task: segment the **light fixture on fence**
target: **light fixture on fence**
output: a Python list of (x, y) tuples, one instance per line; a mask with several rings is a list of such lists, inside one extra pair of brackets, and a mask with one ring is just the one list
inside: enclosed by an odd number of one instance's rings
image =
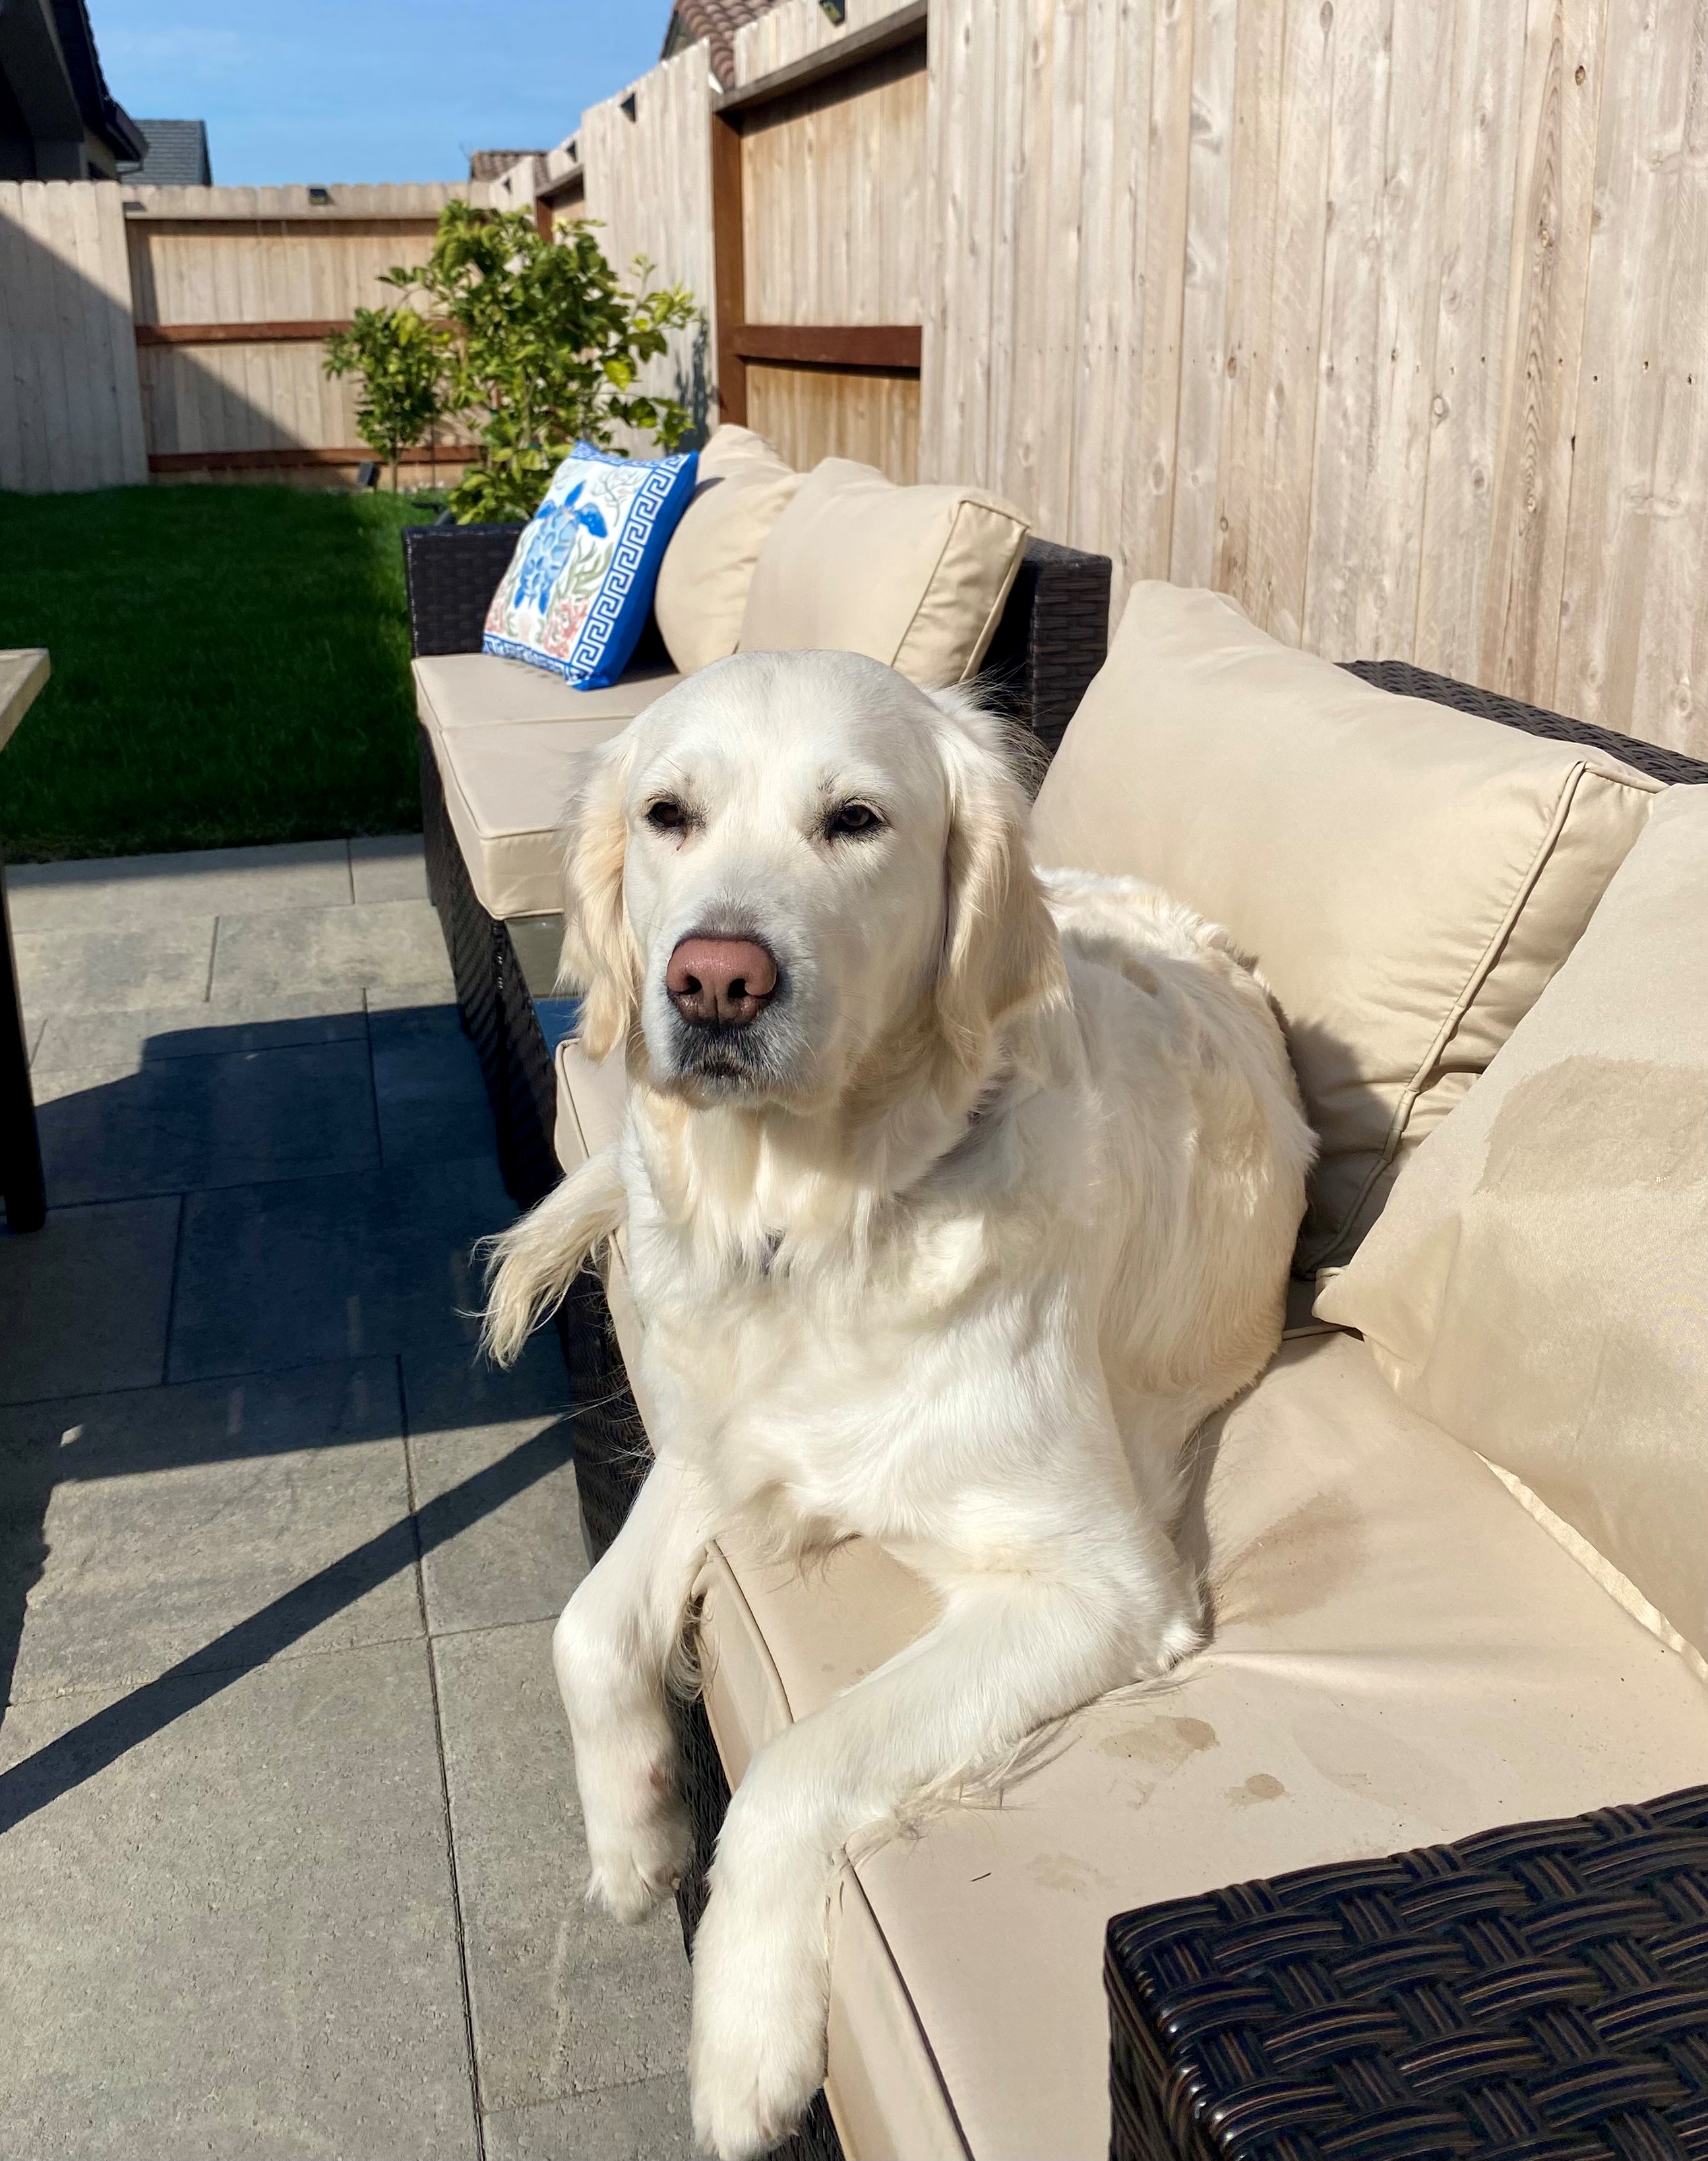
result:
[(310, 185), (307, 190), (308, 202), (312, 206), (331, 206), (332, 200), (331, 192), (328, 187)]
[(636, 121), (638, 115), (638, 107), (637, 94), (631, 91), (619, 101), (619, 108), (630, 122)]
[(846, 0), (819, 0), (823, 13), (832, 24), (840, 27), (845, 23), (846, 11)]

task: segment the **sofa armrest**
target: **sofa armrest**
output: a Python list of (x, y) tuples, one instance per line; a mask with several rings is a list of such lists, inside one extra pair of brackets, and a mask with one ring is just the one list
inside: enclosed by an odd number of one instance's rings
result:
[(1423, 698), (1541, 737), (1599, 748), (1652, 777), (1669, 784), (1699, 784), (1708, 783), (1708, 763), (1645, 740), (1560, 715), (1397, 660), (1348, 662), (1341, 664), (1362, 680), (1394, 694)]
[(404, 529), (403, 540), (413, 657), (481, 650), (487, 608), (513, 554), (521, 523), (419, 526)]
[[(487, 609), (512, 558), (522, 523), (430, 525), (405, 529), (403, 539), (413, 657), (481, 650)], [(671, 662), (650, 609), (628, 665), (668, 668)]]
[(1034, 538), (1029, 541), (978, 680), (999, 706), (1034, 735), (1046, 760), (1053, 756), (1072, 716), (1107, 655), (1112, 572), (1111, 559)]

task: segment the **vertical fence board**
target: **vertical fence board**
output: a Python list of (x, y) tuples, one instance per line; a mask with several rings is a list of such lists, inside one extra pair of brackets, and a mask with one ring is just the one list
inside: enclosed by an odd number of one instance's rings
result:
[(1661, 377), (1660, 406), (1648, 498), (1653, 537), (1634, 674), (1627, 690), (1623, 670), (1609, 679), (1616, 725), (1680, 748), (1700, 751), (1708, 742), (1708, 24), (1700, 4), (1667, 18), (1675, 34), (1669, 69), (1655, 84), (1652, 107), (1662, 119), (1654, 154), (1674, 181), (1674, 200), (1665, 252), (1658, 251), (1646, 301)]
[(1395, 0), (1340, 0), (1334, 57), (1328, 181), (1329, 218), (1325, 248), (1311, 500), (1311, 534), (1302, 631), (1306, 646), (1341, 657), (1356, 657), (1362, 542), (1376, 479), (1383, 285), (1383, 219), (1389, 180), (1388, 149)]
[(1219, 534), (1223, 409), (1230, 390), (1229, 300), (1238, 0), (1194, 0), (1194, 39), (1180, 343), (1180, 380), (1168, 576), (1193, 586), (1211, 583)]
[(1479, 679), (1493, 689), (1550, 698), (1554, 694), (1580, 355), (1585, 321), (1602, 37), (1609, 0), (1529, 0), (1513, 261), (1503, 362), (1503, 397), (1496, 471), (1493, 529), (1481, 641)]
[[(1447, 101), (1442, 96), (1422, 97), (1409, 93), (1388, 102), (1380, 237), (1381, 304), (1377, 323), (1374, 451), (1368, 511), (1357, 555), (1357, 603), (1348, 641), (1321, 648), (1335, 658), (1409, 656), (1414, 643), (1419, 576), (1419, 555), (1435, 388), (1443, 236), (1441, 224), (1449, 145)], [(1406, 86), (1451, 81), (1455, 29), (1453, 0), (1407, 0), (1393, 13), (1393, 73)], [(1313, 558), (1322, 545), (1313, 529)]]
[(1419, 664), (1464, 679), (1476, 677), (1492, 529), (1494, 479), (1502, 405), (1525, 25), (1522, 12), (1507, 0), (1458, 0), (1452, 74), (1435, 367), (1413, 656)]
[(1690, 8), (1610, 18), (1595, 231), (1592, 236), (1555, 693), (1586, 717), (1612, 721), (1648, 738), (1686, 747), (1708, 733), (1708, 685), (1703, 679), (1704, 536), (1708, 523), (1708, 424), (1704, 424), (1708, 355), (1708, 8)]
[(1142, 133), (1136, 130), (1125, 148), (1126, 239), (1138, 305), (1126, 310), (1125, 337), (1117, 348), (1117, 368), (1129, 385), (1119, 410), (1132, 416), (1131, 433), (1117, 435), (1120, 519), (1111, 538), (1122, 571), (1112, 605), (1121, 607), (1128, 578), (1166, 578), (1169, 573), (1177, 470), (1195, 24), (1192, 0), (1159, 0), (1148, 24), (1143, 11), (1118, 10), (1123, 39), (1112, 65), (1134, 87), (1134, 111), (1148, 122)]

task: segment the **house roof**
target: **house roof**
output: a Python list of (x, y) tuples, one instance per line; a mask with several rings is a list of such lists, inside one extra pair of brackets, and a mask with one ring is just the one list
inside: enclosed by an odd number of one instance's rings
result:
[(122, 162), (119, 169), (123, 179), (147, 185), (212, 185), (206, 123), (200, 120), (166, 119), (139, 119), (133, 123), (145, 140), (145, 154), (138, 163)]
[(143, 146), (135, 124), (112, 96), (105, 81), (84, 0), (52, 0), (51, 16), (65, 66), (66, 76), (86, 127), (104, 143), (117, 159), (141, 159)]
[(661, 51), (666, 58), (701, 39), (709, 43), (712, 70), (726, 88), (734, 82), (733, 44), (736, 32), (776, 4), (776, 0), (674, 0)]

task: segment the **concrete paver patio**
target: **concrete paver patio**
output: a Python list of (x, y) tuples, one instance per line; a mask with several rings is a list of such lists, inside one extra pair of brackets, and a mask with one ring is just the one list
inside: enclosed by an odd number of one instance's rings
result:
[(549, 1623), (583, 1567), (555, 1346), (542, 1341), (513, 1376), (473, 1362), (471, 1242), (509, 1220), (476, 1065), (461, 1031), (416, 841), (354, 842), (13, 869), (8, 879), (47, 1169), (49, 1223), (34, 1237), (0, 1237), (0, 2161), (56, 2156), (617, 2157), (685, 2155), (687, 1970), (673, 1912), (633, 1932), (586, 1915), (570, 1752), (549, 1669)]

